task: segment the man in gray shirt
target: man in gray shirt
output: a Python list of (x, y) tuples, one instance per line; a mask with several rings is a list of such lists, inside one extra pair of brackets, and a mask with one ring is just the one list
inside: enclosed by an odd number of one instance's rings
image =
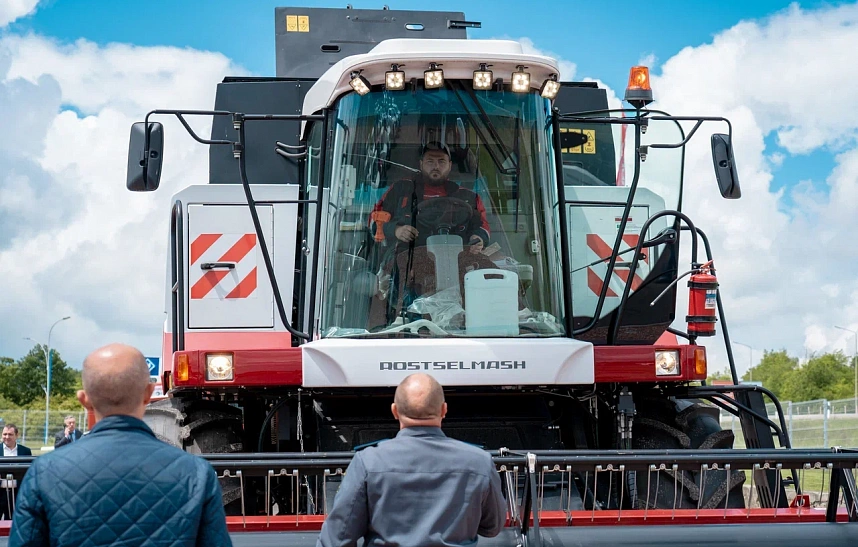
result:
[(400, 423), (400, 431), (395, 438), (358, 452), (349, 466), (331, 510), (323, 525), (317, 547), (352, 547), (363, 537), (365, 547), (392, 545), (404, 547), (438, 547), (470, 545), (477, 541), (477, 534), (492, 538), (500, 533), (506, 518), (506, 507), (497, 470), (486, 452), (468, 444), (446, 437), (440, 427), (448, 409), (441, 385), (429, 375), (419, 373), (407, 376), (398, 387), (391, 409), (394, 416)]

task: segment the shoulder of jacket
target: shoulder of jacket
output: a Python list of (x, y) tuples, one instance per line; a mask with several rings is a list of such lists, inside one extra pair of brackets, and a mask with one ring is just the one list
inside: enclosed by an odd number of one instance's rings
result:
[(479, 446), (448, 437), (447, 440), (459, 450), (464, 453), (467, 453), (478, 459), (484, 459), (491, 460), (491, 455)]

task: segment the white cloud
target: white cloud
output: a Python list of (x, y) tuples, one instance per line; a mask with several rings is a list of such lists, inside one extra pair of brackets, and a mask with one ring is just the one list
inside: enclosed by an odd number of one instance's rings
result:
[(654, 53), (650, 53), (640, 58), (637, 64), (640, 66), (645, 66), (652, 70), (657, 66), (657, 58)]
[(560, 81), (570, 81), (574, 80), (577, 69), (576, 64), (563, 58), (562, 56), (536, 47), (532, 39), (526, 37), (522, 37), (517, 40), (521, 43), (523, 51), (526, 54), (547, 56), (556, 59), (558, 64), (558, 68), (560, 72), (559, 77)]
[(18, 19), (26, 16), (30, 14), (35, 10), (39, 0), (0, 0), (0, 29), (1, 29)]
[(52, 344), (76, 365), (89, 350), (109, 341), (122, 340), (137, 344), (148, 353), (159, 352), (163, 319), (165, 246), (170, 195), (207, 172), (207, 148), (194, 142), (176, 122), (164, 120), (170, 152), (159, 193), (142, 195), (129, 193), (124, 186), (129, 128), (151, 109), (162, 107), (209, 109), (213, 106), (216, 83), (224, 76), (245, 73), (221, 54), (167, 47), (99, 46), (83, 40), (64, 46), (42, 37), (10, 35), (0, 39), (0, 117), (16, 130), (0, 133), (0, 275), (4, 280), (4, 294), (0, 301), (0, 348), (11, 357), (27, 352), (26, 335), (44, 342), (51, 322), (67, 314), (74, 318), (54, 330)]
[[(835, 324), (858, 324), (858, 293), (855, 289), (858, 257), (854, 251), (855, 212), (858, 201), (858, 149), (856, 143), (858, 112), (850, 107), (858, 96), (858, 72), (847, 69), (849, 52), (858, 51), (858, 5), (804, 11), (795, 5), (762, 21), (743, 22), (715, 36), (712, 43), (685, 49), (664, 63), (660, 75), (652, 75), (657, 102), (654, 106), (679, 115), (720, 115), (731, 118), (736, 158), (744, 196), (738, 201), (721, 200), (715, 184), (707, 138), (696, 137), (689, 146), (684, 209), (712, 240), (732, 336), (759, 349), (786, 348), (795, 355), (803, 355), (806, 348), (812, 351), (843, 349), (844, 332), (831, 328)], [(772, 191), (772, 184), (783, 172), (774, 170), (784, 163), (784, 152), (766, 149), (764, 138), (774, 134), (787, 155), (799, 155), (818, 150), (829, 151), (835, 159), (835, 168), (785, 190)], [(708, 126), (712, 132), (724, 132), (724, 127)], [(738, 362), (743, 371), (748, 365)]]

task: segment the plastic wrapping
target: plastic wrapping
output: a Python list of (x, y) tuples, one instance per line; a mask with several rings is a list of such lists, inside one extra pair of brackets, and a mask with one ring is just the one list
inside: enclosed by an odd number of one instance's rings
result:
[(461, 304), (461, 295), (458, 287), (451, 287), (435, 293), (415, 299), (407, 309), (408, 312), (423, 315), (429, 315), (433, 323), (443, 329), (461, 329), (464, 325), (464, 310)]

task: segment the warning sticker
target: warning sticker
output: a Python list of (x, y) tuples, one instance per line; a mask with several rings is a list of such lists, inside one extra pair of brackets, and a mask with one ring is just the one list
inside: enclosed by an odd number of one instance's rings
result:
[(596, 154), (596, 137), (594, 129), (586, 129), (582, 130), (583, 134), (587, 136), (587, 141), (583, 145), (583, 154)]
[(286, 32), (309, 32), (309, 16), (299, 15), (286, 15)]
[(578, 154), (596, 154), (596, 137), (594, 129), (586, 129), (570, 128), (560, 127), (560, 133), (574, 133), (586, 135), (586, 141), (582, 145), (571, 147), (561, 149), (561, 153)]
[(716, 309), (717, 294), (717, 290), (707, 290), (706, 293), (704, 308), (707, 309)]

